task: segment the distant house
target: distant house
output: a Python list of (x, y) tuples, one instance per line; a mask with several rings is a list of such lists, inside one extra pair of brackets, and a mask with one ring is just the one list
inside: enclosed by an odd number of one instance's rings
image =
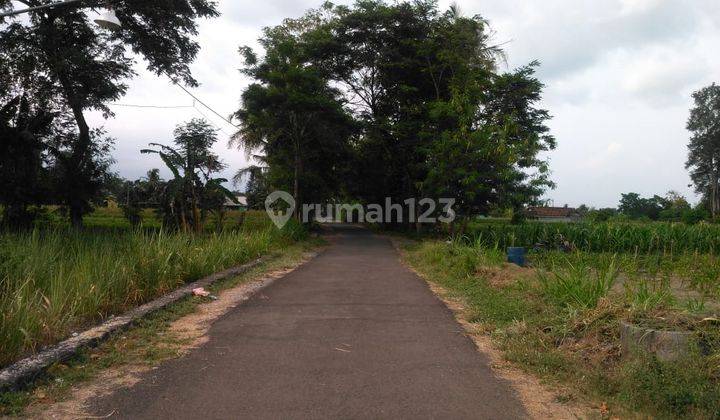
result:
[(577, 209), (566, 206), (562, 207), (528, 207), (525, 213), (527, 218), (544, 222), (574, 222), (579, 221), (582, 217)]
[(236, 194), (235, 196), (237, 203), (226, 197), (225, 204), (225, 208), (229, 210), (239, 210), (243, 211), (248, 209), (247, 201), (247, 197), (242, 194)]

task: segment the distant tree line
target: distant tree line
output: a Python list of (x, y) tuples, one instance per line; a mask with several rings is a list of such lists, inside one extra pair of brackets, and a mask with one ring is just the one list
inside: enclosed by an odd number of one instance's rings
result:
[(693, 224), (710, 219), (710, 213), (707, 208), (707, 203), (701, 202), (694, 207), (680, 194), (674, 191), (670, 191), (664, 196), (655, 195), (647, 199), (634, 192), (622, 194), (617, 208), (591, 208), (585, 205), (581, 205), (578, 210), (583, 217), (594, 222), (634, 220), (683, 222)]
[(683, 196), (672, 190), (664, 196), (642, 197), (636, 193), (622, 194), (618, 208), (592, 209), (582, 206), (581, 210), (592, 220), (604, 221), (614, 219), (681, 221), (692, 224), (705, 220), (716, 222), (720, 216), (720, 86), (714, 83), (693, 93), (694, 103), (686, 126), (691, 134), (686, 165), (696, 192), (702, 196), (701, 202), (692, 207)]
[(664, 196), (655, 195), (646, 199), (633, 192), (622, 194), (618, 207), (597, 209), (582, 205), (578, 209), (585, 218), (594, 221), (623, 220), (643, 220), (682, 221), (689, 224), (693, 224), (703, 221), (717, 222), (720, 217), (720, 86), (714, 83), (693, 93), (694, 102), (686, 128), (692, 133), (688, 148), (688, 157), (686, 165), (696, 192), (702, 196), (701, 201), (693, 207), (681, 194), (671, 190)]

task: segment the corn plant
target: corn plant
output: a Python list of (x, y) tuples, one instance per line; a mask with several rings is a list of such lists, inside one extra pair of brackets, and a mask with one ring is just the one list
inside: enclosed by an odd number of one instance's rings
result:
[(693, 253), (714, 254), (716, 250), (720, 250), (720, 226), (707, 224), (691, 225), (680, 223), (630, 223), (626, 222), (604, 223), (578, 223), (558, 224), (530, 222), (518, 225), (503, 223), (478, 223), (471, 226), (468, 233), (473, 241), (479, 241), (485, 246), (497, 246), (501, 247), (516, 246), (532, 247), (539, 243), (555, 243), (559, 237), (573, 244), (576, 249), (591, 252), (659, 253), (665, 255), (672, 255), (676, 253)]

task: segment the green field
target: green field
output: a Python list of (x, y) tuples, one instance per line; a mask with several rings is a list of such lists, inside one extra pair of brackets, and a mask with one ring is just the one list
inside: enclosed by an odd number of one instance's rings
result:
[(549, 223), (531, 222), (516, 224), (494, 221), (486, 222), (478, 221), (470, 224), (467, 235), (473, 242), (488, 246), (497, 246), (501, 247), (516, 246), (530, 247), (541, 242), (555, 243), (561, 238), (570, 242), (579, 250), (595, 252), (626, 252), (643, 254), (660, 252), (665, 254), (682, 253), (704, 253), (713, 254), (720, 253), (720, 225), (703, 223), (695, 225), (688, 225), (683, 223), (655, 222), (562, 223)]
[(249, 212), (241, 218), (227, 217), (225, 229), (194, 236), (180, 233), (165, 232), (151, 224), (132, 230), (119, 215), (106, 208), (87, 217), (87, 230), (74, 231), (60, 224), (37, 228), (33, 232), (0, 234), (0, 338), (0, 366), (10, 363), (19, 357), (65, 337), (89, 324), (138, 305), (188, 282), (282, 248), (303, 237), (305, 229), (291, 223), (282, 232), (275, 228), (263, 212)]
[[(235, 229), (241, 226), (263, 224), (269, 222), (262, 212), (231, 210), (226, 212), (222, 224), (218, 225), (216, 216), (212, 213), (208, 214), (205, 223), (205, 231), (216, 231), (224, 229)], [(121, 209), (117, 207), (99, 207), (84, 217), (84, 224), (87, 229), (128, 229), (132, 227), (129, 221), (125, 218)], [(56, 206), (47, 206), (43, 208), (42, 216), (35, 222), (36, 226), (44, 228), (69, 228), (67, 216), (63, 214), (61, 208)], [(161, 228), (161, 222), (154, 209), (143, 209), (141, 213), (142, 221), (142, 227), (146, 229), (157, 229)]]

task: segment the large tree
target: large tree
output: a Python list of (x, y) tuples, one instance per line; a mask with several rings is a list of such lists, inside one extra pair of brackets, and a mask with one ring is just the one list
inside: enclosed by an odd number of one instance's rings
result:
[[(454, 8), (442, 14), (434, 1), (422, 0), (389, 4), (381, 0), (360, 0), (351, 7), (326, 4), (301, 18), (267, 30), (261, 42), (266, 52), (262, 60), (248, 54), (250, 65), (246, 72), (258, 81), (242, 94), (244, 107), (237, 114), (243, 127), (237, 137), (247, 146), (264, 149), (263, 162), (272, 174), (294, 166), (277, 158), (320, 154), (322, 167), (345, 167), (340, 185), (333, 178), (317, 179), (330, 190), (325, 198), (352, 198), (368, 204), (430, 196), (458, 199), (458, 211), (463, 217), (485, 212), (493, 205), (517, 206), (536, 200), (551, 183), (548, 179), (548, 168), (540, 153), (554, 148), (555, 142), (547, 127), (548, 112), (538, 107), (543, 86), (534, 75), (535, 62), (510, 73), (498, 73), (497, 64), (503, 52), (491, 43), (492, 30), (480, 16), (464, 17)], [(351, 113), (358, 133), (348, 137), (332, 116), (341, 115), (338, 103)], [(315, 129), (298, 148), (291, 135), (298, 125)], [(341, 165), (334, 154), (345, 146), (350, 149), (350, 161)], [(291, 178), (301, 183), (316, 171), (305, 171)], [(270, 182), (274, 188), (280, 186), (271, 175)], [(331, 133), (326, 142), (317, 141)]]
[[(135, 55), (144, 58), (149, 70), (169, 77), (175, 82), (193, 86), (198, 85), (190, 72), (189, 65), (198, 53), (199, 45), (193, 39), (197, 32), (197, 18), (218, 16), (215, 2), (207, 0), (88, 0), (29, 13), (29, 19), (5, 19), (0, 30), (0, 69), (9, 76), (7, 81), (13, 85), (0, 94), (34, 89), (56, 99), (56, 107), (71, 114), (76, 127), (69, 153), (63, 161), (66, 190), (64, 201), (69, 210), (73, 226), (82, 226), (82, 215), (90, 208), (87, 204), (93, 192), (87, 177), (100, 169), (92, 157), (93, 135), (85, 116), (87, 110), (100, 110), (107, 116), (113, 115), (106, 104), (121, 97), (127, 89), (125, 81), (134, 75), (133, 68)], [(108, 31), (95, 26), (86, 13), (89, 9), (113, 7), (122, 25), (122, 30)], [(32, 7), (50, 4), (51, 0), (20, 0), (25, 6)], [(16, 5), (9, 0), (0, 0), (0, 9), (11, 9)]]
[(478, 16), (470, 18), (460, 16), (456, 9), (452, 9), (437, 20), (429, 50), (434, 52), (429, 70), (437, 98), (429, 104), (431, 125), (427, 126), (425, 133), (428, 145), (428, 174), (423, 184), (425, 194), (456, 199), (455, 211), (466, 220), (471, 215), (486, 214), (494, 206), (518, 208), (537, 199), (551, 183), (548, 179), (547, 164), (537, 154), (555, 148), (555, 141), (545, 123), (550, 118), (547, 111), (537, 107), (543, 86), (534, 76), (535, 62), (510, 73), (496, 73), (496, 63), (503, 53), (489, 43), (490, 29), (487, 22)]
[(315, 31), (324, 35), (307, 36), (311, 42), (308, 48), (316, 56), (316, 60), (329, 70), (334, 83), (341, 86), (362, 132), (355, 146), (355, 160), (352, 177), (348, 179), (347, 191), (367, 203), (384, 203), (386, 196), (397, 202), (420, 195), (421, 183), (427, 172), (426, 162), (427, 157), (422, 135), (430, 118), (428, 104), (438, 98), (438, 92), (447, 84), (446, 73), (436, 65), (437, 44), (434, 37), (438, 11), (434, 2), (422, 1), (392, 4), (372, 0), (358, 2), (351, 8), (341, 6), (331, 9), (332, 17)]
[(689, 152), (686, 166), (690, 171), (690, 175), (695, 187), (696, 192), (703, 194), (709, 205), (713, 219), (717, 217), (720, 210), (720, 86), (713, 84), (703, 88), (693, 94), (694, 106), (691, 110), (687, 124), (687, 128), (692, 134), (688, 148)]
[(324, 69), (311, 61), (305, 49), (307, 29), (317, 26), (318, 15), (312, 14), (297, 20), (287, 20), (283, 25), (265, 30), (261, 43), (266, 53), (260, 60), (253, 51), (246, 47), (241, 49), (246, 65), (243, 72), (256, 80), (242, 93), (242, 107), (234, 115), (240, 122), (241, 128), (233, 137), (234, 142), (252, 152), (257, 152), (256, 157), (268, 167), (267, 176), (270, 183), (276, 188), (291, 191), (298, 205), (297, 210), (302, 209), (302, 204), (321, 202), (330, 198), (340, 187), (341, 175), (348, 156), (348, 142), (352, 132), (352, 121), (345, 109), (338, 90), (330, 85)]
[(621, 194), (621, 199), (617, 210), (624, 215), (634, 219), (641, 218), (648, 218), (652, 220), (656, 220), (660, 218), (661, 212), (672, 207), (672, 203), (669, 198), (666, 198), (656, 195), (650, 198), (643, 198), (637, 193), (632, 192), (625, 194)]
[(28, 227), (32, 221), (32, 216), (28, 210), (28, 206), (43, 202), (45, 192), (41, 180), (43, 171), (44, 155), (46, 148), (43, 142), (44, 138), (49, 135), (54, 118), (52, 114), (42, 109), (32, 109), (28, 99), (23, 96), (14, 97), (7, 105), (0, 108), (0, 179), (3, 185), (0, 189), (0, 204), (4, 207), (0, 224), (9, 227)]

